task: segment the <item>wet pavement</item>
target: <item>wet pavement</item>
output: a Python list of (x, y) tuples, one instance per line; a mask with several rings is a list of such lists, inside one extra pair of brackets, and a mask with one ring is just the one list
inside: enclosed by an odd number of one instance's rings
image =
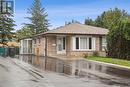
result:
[(46, 70), (45, 67), (45, 59), (44, 57), (26, 56), (19, 56), (19, 58), (17, 59), (4, 58), (0, 58), (0, 87), (130, 87), (130, 78), (127, 76), (121, 76), (105, 72), (108, 71), (105, 67), (98, 66), (94, 68), (91, 62), (90, 66), (86, 65), (86, 62), (82, 61), (69, 61), (61, 60), (54, 58), (47, 58), (46, 66)]
[(6, 58), (7, 59), (3, 58), (0, 58), (0, 87), (46, 87), (44, 83), (42, 83), (43, 79), (41, 78), (42, 79), (35, 78), (37, 77), (33, 75), (23, 69), (18, 66), (12, 61), (11, 60)]
[[(52, 74), (46, 74), (47, 77), (48, 75), (50, 76), (46, 78), (50, 78), (50, 81), (51, 79), (53, 84), (53, 78), (55, 83), (55, 80), (58, 84), (56, 87), (130, 87), (130, 70), (123, 70), (119, 68), (106, 65), (97, 63), (95, 62), (80, 60), (63, 60), (55, 58), (47, 58), (46, 63), (46, 70), (45, 67), (45, 58), (43, 57), (29, 56), (24, 56), (19, 56), (19, 60), (23, 61), (30, 64), (43, 71), (48, 71)], [(53, 76), (55, 74), (62, 76), (60, 78)], [(64, 82), (65, 83), (68, 83), (64, 85), (66, 86), (63, 86)], [(66, 76), (68, 78), (65, 80)], [(56, 80), (60, 79), (57, 82)], [(60, 80), (62, 82), (59, 82)]]

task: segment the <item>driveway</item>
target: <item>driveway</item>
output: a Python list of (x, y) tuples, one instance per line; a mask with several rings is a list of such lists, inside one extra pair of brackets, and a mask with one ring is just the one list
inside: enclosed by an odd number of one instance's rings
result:
[(68, 75), (61, 73), (59, 73), (48, 71), (43, 70), (36, 68), (29, 64), (23, 62), (16, 59), (4, 58), (0, 58), (0, 87), (130, 87), (125, 85), (119, 84), (113, 84), (108, 82), (110, 81), (103, 79), (99, 79), (99, 78), (92, 75), (84, 76), (76, 76)]

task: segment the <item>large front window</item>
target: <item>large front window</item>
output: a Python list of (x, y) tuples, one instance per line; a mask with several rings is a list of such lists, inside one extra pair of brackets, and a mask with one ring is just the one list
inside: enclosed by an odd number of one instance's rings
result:
[(74, 38), (73, 42), (74, 40), (73, 46), (74, 44), (74, 49), (77, 50), (90, 50), (94, 49), (94, 44), (95, 46), (94, 42), (95, 42), (93, 38), (91, 37), (74, 37)]
[(88, 38), (84, 37), (81, 37), (80, 40), (80, 49), (88, 49), (88, 42), (87, 44), (88, 40), (87, 42)]

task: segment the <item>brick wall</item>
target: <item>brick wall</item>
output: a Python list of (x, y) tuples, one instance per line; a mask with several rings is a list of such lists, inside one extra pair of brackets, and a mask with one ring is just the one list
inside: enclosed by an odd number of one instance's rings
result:
[(56, 36), (48, 36), (47, 39), (47, 55), (51, 56), (52, 55), (56, 55), (57, 54), (57, 50), (56, 41), (57, 40)]
[[(36, 44), (34, 44), (34, 53), (35, 55), (44, 56), (45, 54), (45, 38), (43, 37), (38, 38), (36, 40)], [(39, 41), (40, 38), (40, 43)]]
[[(77, 57), (82, 57), (85, 55), (83, 54), (88, 54), (88, 56), (89, 56), (93, 55), (93, 51), (73, 51), (72, 43), (73, 45), (72, 40), (72, 36), (70, 35), (71, 36), (66, 36), (66, 56)], [(48, 36), (47, 39), (47, 55), (49, 56), (53, 55), (57, 55), (57, 44), (56, 46), (57, 42), (57, 37), (55, 36)], [(40, 41), (40, 42), (39, 44), (39, 39), (37, 39), (37, 41), (35, 42), (37, 42), (35, 46), (35, 55), (37, 55), (37, 54), (43, 56), (44, 56), (45, 50), (45, 37), (42, 37)], [(99, 36), (95, 36), (96, 40), (96, 51), (98, 51), (100, 56), (104, 56), (107, 54), (104, 52), (100, 51), (100, 40)], [(39, 49), (39, 54), (37, 52)]]
[[(94, 51), (77, 51), (73, 51), (72, 42), (72, 38), (71, 37), (68, 39), (67, 40), (69, 43), (66, 44), (70, 46), (67, 47), (69, 47), (69, 50), (67, 50), (67, 56), (76, 57), (83, 57), (85, 53), (86, 54), (89, 56), (92, 56)], [(99, 57), (100, 56), (106, 56), (106, 53), (102, 51), (100, 51), (100, 45), (101, 47), (100, 42), (101, 44), (99, 36), (95, 36), (96, 40), (95, 42), (96, 44), (96, 50), (95, 51), (98, 52)], [(70, 45), (69, 44), (70, 42)]]

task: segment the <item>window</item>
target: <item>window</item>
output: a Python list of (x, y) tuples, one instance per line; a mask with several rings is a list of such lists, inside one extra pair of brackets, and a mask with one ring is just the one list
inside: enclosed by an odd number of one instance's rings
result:
[(32, 53), (32, 40), (28, 40), (28, 53)]
[(28, 48), (27, 45), (27, 40), (23, 40), (23, 53), (28, 53), (27, 48)]
[(60, 53), (65, 52), (66, 48), (66, 37), (57, 37), (57, 51)]
[(89, 38), (89, 49), (92, 49), (92, 38)]
[(13, 0), (8, 0), (10, 1), (6, 0), (0, 0), (0, 14), (12, 14), (14, 6), (14, 4)]
[(78, 50), (91, 50), (93, 45), (91, 45), (95, 42), (92, 42), (92, 38), (90, 37), (76, 37), (75, 40), (75, 49)]
[(39, 42), (40, 44), (41, 40), (39, 37)]
[(87, 38), (85, 37), (81, 37), (80, 40), (80, 49), (87, 49)]
[(65, 45), (66, 41), (65, 43), (65, 37), (63, 37), (63, 50), (65, 50)]
[(34, 44), (36, 44), (36, 39), (34, 39)]
[(106, 37), (102, 37), (102, 51), (105, 51), (107, 47), (107, 44)]
[(79, 49), (79, 37), (76, 37), (76, 49)]

